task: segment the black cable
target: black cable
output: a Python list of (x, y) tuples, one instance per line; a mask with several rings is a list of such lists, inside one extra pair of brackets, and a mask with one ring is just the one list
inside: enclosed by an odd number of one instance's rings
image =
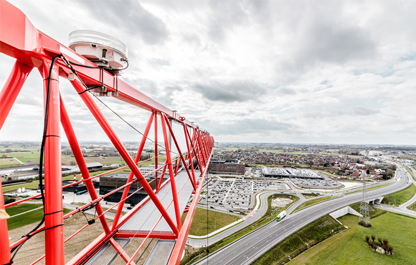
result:
[[(90, 66), (82, 64), (81, 64), (74, 62), (68, 60), (68, 62), (74, 65), (80, 66), (82, 67), (94, 69), (98, 69), (102, 67), (100, 66)], [(113, 70), (121, 71), (127, 69), (129, 66), (128, 60), (124, 59), (123, 62), (124, 60), (127, 64), (124, 68), (120, 69), (115, 69)], [(109, 69), (110, 71), (112, 70), (110, 69)]]
[(83, 91), (77, 94), (79, 94), (80, 95), (84, 93), (92, 90), (98, 88), (102, 88), (102, 86), (94, 86), (92, 87), (88, 87), (90, 88), (86, 89)]
[[(46, 136), (48, 121), (49, 102), (50, 96), (50, 89), (51, 77), (53, 69), (55, 62), (61, 55), (53, 57), (49, 72), (47, 90), (45, 109), (44, 128), (41, 147), (40, 151), (39, 180), (40, 189), (43, 207), (43, 215), (42, 219), (37, 226), (28, 233), (21, 237), (27, 237), (27, 239), (17, 246), (11, 250), (11, 253), (15, 252), (10, 261), (9, 264), (13, 264), (13, 260), (16, 255), (25, 242), (33, 236), (37, 234), (29, 235), (38, 229), (44, 223), (45, 219), (45, 201), (43, 187), (44, 189), (43, 180), (43, 157), (45, 142), (47, 135)], [(51, 228), (47, 228), (42, 231), (46, 230)]]
[(97, 66), (90, 66), (82, 64), (81, 64), (74, 62), (68, 60), (68, 62), (74, 65), (75, 65), (87, 68), (95, 69), (99, 69), (101, 67)]

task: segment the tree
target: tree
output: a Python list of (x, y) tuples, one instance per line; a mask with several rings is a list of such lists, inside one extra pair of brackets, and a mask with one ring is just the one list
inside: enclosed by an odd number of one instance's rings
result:
[(384, 180), (386, 180), (390, 179), (393, 175), (393, 171), (391, 169), (387, 169), (383, 174), (382, 172), (382, 176)]
[(12, 152), (12, 149), (6, 149), (7, 154), (8, 153)]
[(378, 239), (378, 240), (380, 244), (381, 247), (383, 244), (383, 240), (380, 236)]
[(397, 166), (395, 165), (391, 165), (387, 167), (395, 171), (397, 168)]

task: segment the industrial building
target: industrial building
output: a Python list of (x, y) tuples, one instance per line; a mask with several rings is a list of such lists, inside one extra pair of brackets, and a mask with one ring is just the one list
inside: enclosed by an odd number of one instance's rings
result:
[[(99, 194), (104, 195), (119, 187), (125, 185), (127, 181), (129, 173), (114, 173), (116, 174), (107, 175), (100, 177), (100, 189)], [(138, 203), (142, 200), (148, 195), (144, 189), (140, 190), (126, 200), (126, 204), (127, 203), (134, 205)], [(121, 189), (104, 198), (105, 201), (114, 202), (119, 202), (125, 189)], [(138, 181), (131, 184), (129, 191), (127, 197), (138, 189), (142, 188), (142, 185)], [(155, 189), (155, 175), (156, 174), (152, 173), (145, 177), (152, 189)], [(140, 167), (139, 169), (143, 175), (145, 175), (150, 172), (154, 170), (154, 167), (151, 166), (147, 167)], [(163, 181), (167, 180), (169, 177), (169, 170), (166, 170)], [(163, 170), (160, 169), (158, 174), (159, 178)], [(134, 175), (133, 180), (138, 179)]]
[(209, 165), (208, 172), (208, 173), (213, 174), (217, 174), (236, 175), (244, 175), (245, 173), (245, 164), (240, 162), (240, 160), (211, 160)]
[[(85, 182), (82, 182), (65, 188), (63, 188), (63, 191), (67, 192), (71, 192), (78, 193), (76, 192), (87, 190), (87, 188)], [(62, 186), (65, 186), (73, 183), (75, 181), (71, 180), (65, 180), (63, 181), (62, 182)], [(99, 186), (99, 182), (97, 179), (93, 179), (92, 182), (94, 188), (98, 188)], [(39, 186), (38, 187), (39, 189)]]

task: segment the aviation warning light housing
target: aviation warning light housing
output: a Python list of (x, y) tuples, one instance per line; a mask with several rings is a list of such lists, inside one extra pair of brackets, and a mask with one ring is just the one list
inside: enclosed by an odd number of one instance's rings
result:
[(107, 34), (89, 30), (77, 30), (70, 33), (69, 38), (69, 48), (82, 55), (98, 65), (103, 67), (116, 75), (120, 70), (124, 70), (128, 64), (128, 60), (127, 56), (128, 50), (125, 44), (119, 40)]

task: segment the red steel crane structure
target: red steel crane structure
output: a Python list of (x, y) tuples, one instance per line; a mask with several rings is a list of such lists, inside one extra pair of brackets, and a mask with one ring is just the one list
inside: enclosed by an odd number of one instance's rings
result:
[[(42, 196), (44, 200), (44, 224), (15, 242), (9, 242), (7, 219), (0, 217), (0, 264), (9, 264), (13, 255), (10, 253), (39, 232), (45, 233), (45, 254), (32, 262), (32, 265), (44, 258), (47, 265), (64, 264), (65, 243), (89, 225), (88, 223), (68, 238), (64, 238), (64, 219), (86, 209), (95, 208), (97, 215), (94, 220), (99, 220), (104, 232), (66, 264), (83, 264), (105, 244), (110, 243), (127, 264), (134, 264), (133, 260), (143, 245), (145, 240), (132, 256), (128, 255), (113, 238), (120, 237), (131, 237), (176, 239), (168, 264), (178, 264), (181, 258), (210, 160), (214, 143), (214, 138), (194, 124), (129, 85), (110, 72), (100, 69), (93, 63), (35, 28), (23, 12), (5, 0), (0, 0), (0, 52), (16, 59), (14, 66), (0, 94), (0, 131), (26, 79), (33, 68), (37, 68), (44, 80), (43, 89), (45, 113), (44, 157), (44, 193), (15, 202), (4, 205), (2, 188), (0, 188), (0, 212), (11, 206)], [(60, 94), (59, 85), (59, 78), (68, 79), (84, 103), (126, 163), (131, 172), (128, 177), (126, 184), (102, 196), (97, 195), (91, 179), (104, 175), (90, 176), (75, 133)], [(91, 93), (84, 93), (92, 86), (105, 86), (108, 92), (116, 92), (116, 98), (134, 106), (150, 111), (150, 116), (143, 134), (135, 160), (131, 157), (111, 126), (95, 102)], [(66, 186), (78, 184), (84, 181), (92, 201), (67, 214), (63, 214), (60, 124), (62, 126), (82, 175), (82, 179)], [(120, 232), (119, 229), (143, 207), (151, 201), (160, 213), (160, 217), (151, 230), (145, 233), (136, 233)], [(139, 160), (152, 125), (155, 131), (155, 171), (155, 188), (153, 189), (138, 168)], [(182, 225), (178, 201), (178, 194), (181, 188), (175, 185), (175, 177), (179, 172), (179, 168), (185, 169), (188, 182), (192, 184), (194, 198), (191, 204), (187, 206), (188, 214)], [(122, 217), (121, 213), (126, 199), (132, 195), (128, 193), (131, 184), (138, 180), (148, 196)], [(163, 141), (166, 152), (166, 161), (158, 164), (157, 120), (160, 119), (163, 133)], [(118, 203), (106, 211), (102, 209), (100, 202), (105, 197), (116, 191), (123, 191), (121, 199)], [(182, 140), (186, 142), (186, 150), (181, 150), (178, 143), (177, 135), (172, 128), (172, 122), (183, 126)], [(171, 188), (171, 200), (168, 205), (162, 203), (157, 193), (168, 184)], [(171, 233), (152, 233), (161, 219), (169, 225)], [(104, 215), (115, 206), (118, 206), (112, 225), (108, 224)], [(167, 208), (173, 204), (174, 216), (167, 214)], [(163, 181), (163, 175), (169, 171), (167, 180)], [(178, 154), (172, 158), (173, 146)], [(75, 66), (70, 61), (78, 61)], [(156, 173), (163, 170), (159, 177)], [(169, 145), (172, 139), (174, 144)]]

